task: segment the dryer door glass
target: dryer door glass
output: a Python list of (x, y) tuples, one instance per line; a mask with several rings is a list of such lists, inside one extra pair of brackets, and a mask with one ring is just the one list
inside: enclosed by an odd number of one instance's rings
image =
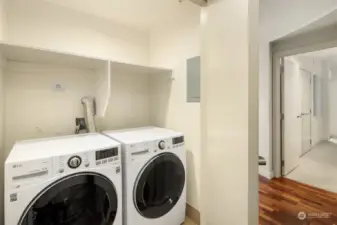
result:
[(110, 180), (101, 175), (93, 173), (80, 173), (66, 177), (54, 183), (41, 192), (30, 204), (22, 216), (19, 225), (91, 225), (95, 224), (104, 225), (112, 225), (115, 219), (117, 211), (117, 194), (114, 186)]
[(148, 162), (140, 173), (134, 188), (134, 203), (140, 214), (147, 218), (152, 218), (150, 219), (158, 218), (168, 213), (176, 204), (180, 198), (185, 185), (185, 171), (184, 166), (180, 159), (175, 155), (171, 153), (165, 153), (158, 155)]

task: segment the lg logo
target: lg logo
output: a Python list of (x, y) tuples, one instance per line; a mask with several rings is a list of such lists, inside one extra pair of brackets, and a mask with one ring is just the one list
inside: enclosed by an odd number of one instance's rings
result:
[(22, 164), (15, 164), (11, 167), (16, 168), (22, 167)]

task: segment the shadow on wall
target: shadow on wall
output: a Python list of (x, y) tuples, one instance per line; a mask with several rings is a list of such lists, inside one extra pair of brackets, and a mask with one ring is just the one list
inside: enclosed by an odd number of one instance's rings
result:
[(172, 75), (173, 74), (169, 73), (168, 74), (156, 75), (150, 75), (150, 121), (151, 125), (162, 127), (168, 127), (167, 125), (168, 115), (168, 111), (171, 94), (171, 90), (173, 79), (172, 80)]
[[(187, 176), (187, 181), (186, 179), (187, 189), (187, 199), (198, 199), (200, 198), (195, 198), (195, 196), (198, 196), (199, 190), (198, 191), (199, 186), (197, 182), (198, 178), (197, 179), (196, 168), (196, 160), (194, 156), (192, 151), (188, 149), (186, 149), (187, 171), (186, 170)], [(198, 208), (199, 203), (197, 202), (195, 203), (198, 205), (192, 205), (192, 207), (197, 208)], [(190, 202), (187, 203), (191, 204)]]
[[(0, 172), (0, 180), (1, 178), (0, 187), (0, 224), (4, 224), (4, 181), (4, 166), (2, 166), (1, 165)], [(3, 149), (0, 149), (0, 162), (4, 165), (5, 157), (5, 155)]]
[(115, 72), (111, 76), (111, 98), (110, 98), (106, 114), (104, 118), (96, 118), (96, 124), (99, 131), (108, 130), (122, 129), (146, 126), (154, 126), (165, 127), (166, 123), (167, 111), (171, 88), (171, 75), (169, 74), (156, 75), (138, 74), (126, 74)]
[(133, 74), (127, 74), (115, 71), (111, 75), (111, 95), (107, 109), (105, 117), (96, 119), (97, 125), (98, 130), (108, 130), (129, 128), (133, 127), (148, 126), (150, 125), (149, 116), (150, 93), (149, 88), (149, 75)]

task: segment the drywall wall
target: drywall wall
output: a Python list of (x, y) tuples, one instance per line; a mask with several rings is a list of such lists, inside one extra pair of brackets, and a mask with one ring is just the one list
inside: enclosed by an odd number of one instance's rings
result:
[(187, 154), (187, 202), (198, 210), (200, 207), (200, 150), (200, 103), (188, 103), (186, 93), (187, 93), (186, 86), (187, 77), (186, 68), (187, 59), (200, 55), (200, 7), (192, 5), (184, 20), (177, 22), (172, 19), (172, 21), (167, 21), (164, 26), (158, 27), (151, 32), (150, 47), (151, 45), (150, 64), (155, 65), (173, 68), (173, 81), (167, 77), (162, 77), (156, 76), (151, 78), (151, 84), (152, 92), (150, 106), (151, 104), (151, 123), (158, 126), (165, 127), (181, 131), (185, 136), (185, 143)]
[(97, 125), (100, 130), (108, 130), (129, 128), (136, 127), (147, 126), (151, 125), (150, 120), (150, 92), (149, 75), (141, 74), (127, 74), (117, 71), (112, 71), (111, 76), (111, 96), (108, 105), (105, 117), (103, 118), (97, 118)]
[[(4, 77), (4, 72), (6, 65), (6, 61), (2, 56), (0, 53), (0, 161), (1, 165), (4, 165), (4, 161), (5, 157), (4, 152), (4, 105), (4, 81), (3, 83)], [(4, 190), (3, 182), (0, 182), (0, 224), (3, 224), (3, 216), (4, 210), (3, 206), (4, 200), (3, 196)], [(0, 166), (0, 180), (3, 181), (4, 179), (4, 166)]]
[[(44, 137), (62, 135), (73, 134), (75, 130), (75, 117), (83, 117), (83, 108), (81, 102), (82, 97), (94, 94), (95, 88), (98, 78), (95, 74), (95, 71), (77, 69), (51, 65), (47, 65), (24, 63), (8, 61), (4, 77), (5, 93), (5, 145), (6, 155), (10, 151), (13, 144), (18, 140)], [(59, 90), (54, 87), (57, 83), (63, 87)]]
[(107, 58), (119, 61), (147, 65), (149, 56), (149, 36), (148, 32), (116, 24), (111, 21), (106, 20), (83, 13), (45, 1), (35, 0), (26, 1), (18, 0), (9, 0), (7, 8), (7, 17), (8, 23), (6, 41), (12, 43), (38, 47), (73, 53), (101, 58)]
[(329, 111), (330, 115), (329, 126), (329, 136), (336, 138), (337, 136), (337, 106), (336, 102), (337, 96), (337, 69), (336, 64), (334, 64), (330, 63), (329, 66), (330, 67), (329, 72), (330, 72), (328, 88), (329, 90)]
[[(0, 156), (2, 152), (1, 150), (3, 149), (4, 145), (3, 139), (4, 135), (4, 97), (4, 81), (3, 83), (4, 77), (4, 72), (6, 65), (6, 61), (2, 56), (0, 52)], [(1, 156), (0, 158), (1, 160)]]
[[(317, 77), (312, 77), (312, 107), (311, 124), (311, 128), (312, 146), (314, 146), (323, 140), (328, 140), (328, 136), (326, 136), (325, 120), (329, 119), (324, 117), (327, 115), (328, 105), (325, 104), (326, 102), (324, 98), (327, 94), (326, 93), (327, 89), (322, 89), (323, 86), (327, 85), (323, 83), (327, 81), (326, 76), (328, 76), (327, 71), (323, 68), (327, 65), (322, 61), (317, 59), (313, 59), (313, 64), (312, 75)], [(314, 101), (316, 101), (316, 112), (314, 112), (314, 105)], [(316, 79), (316, 83), (314, 83), (314, 79)], [(314, 91), (316, 88), (316, 94)], [(316, 87), (313, 86), (316, 85)]]
[(328, 61), (322, 61), (323, 66), (322, 69), (322, 74), (323, 74), (321, 83), (322, 97), (322, 108), (321, 115), (323, 119), (323, 123), (322, 128), (323, 126), (322, 135), (322, 139), (324, 140), (328, 140), (330, 136), (330, 101), (329, 84), (330, 66)]
[(6, 12), (7, 1), (5, 0), (0, 0), (0, 41), (5, 39), (6, 35), (7, 27), (7, 10)]
[(222, 0), (214, 2), (203, 9), (201, 24), (202, 41), (201, 54), (201, 130), (202, 134), (201, 143), (202, 148), (201, 155), (201, 224), (214, 225), (226, 224), (235, 225), (258, 225), (258, 219), (258, 96), (258, 1), (250, 0)]
[[(83, 117), (83, 108), (81, 102), (81, 97), (95, 94), (97, 82), (99, 78), (96, 74), (96, 71), (71, 68), (60, 66), (24, 63), (9, 61), (6, 68), (4, 80), (5, 90), (5, 148), (7, 155), (15, 141), (25, 139), (73, 134), (75, 127), (75, 117)], [(106, 117), (97, 121), (98, 129), (102, 130), (106, 129), (125, 128), (149, 125), (149, 84), (147, 75), (140, 75), (126, 74), (114, 72), (111, 77), (112, 95), (108, 107)], [(54, 86), (59, 83), (63, 87), (59, 91)]]
[(267, 177), (273, 176), (272, 160), (271, 125), (271, 106), (272, 101), (270, 51), (270, 42), (271, 42), (292, 32), (312, 22), (330, 12), (337, 7), (337, 2), (333, 0), (310, 1), (302, 0), (292, 1), (294, 0), (285, 0), (281, 1), (275, 0), (260, 0), (260, 45), (259, 50), (260, 72), (260, 83), (259, 112), (259, 154), (266, 158), (268, 166), (266, 167), (261, 167), (260, 173)]

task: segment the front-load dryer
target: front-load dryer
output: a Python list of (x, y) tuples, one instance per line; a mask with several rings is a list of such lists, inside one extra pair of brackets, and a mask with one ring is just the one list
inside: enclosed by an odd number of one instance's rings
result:
[(120, 145), (119, 143), (101, 134), (93, 133), (80, 135), (26, 141), (22, 141), (15, 144), (5, 163), (5, 225), (122, 225), (122, 179)]
[(122, 143), (124, 198), (124, 219), (125, 225), (179, 225), (183, 223), (185, 218), (186, 202), (186, 159), (184, 145), (184, 134), (166, 129), (151, 127), (141, 128), (128, 130), (114, 131), (107, 131), (103, 133), (108, 136)]

